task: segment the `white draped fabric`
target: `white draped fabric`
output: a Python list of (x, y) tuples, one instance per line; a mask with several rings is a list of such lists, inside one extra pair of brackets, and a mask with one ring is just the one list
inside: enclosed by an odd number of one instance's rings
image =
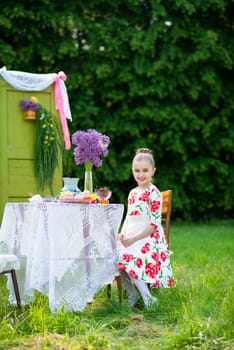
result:
[[(123, 204), (111, 204), (107, 205), (93, 204), (41, 203), (30, 202), (32, 203), (8, 203), (5, 208), (0, 234), (0, 253), (14, 253), (20, 260), (21, 267), (17, 274), (22, 301), (26, 305), (34, 295), (35, 289), (49, 297), (49, 303), (52, 313), (64, 306), (67, 310), (78, 311), (83, 310), (88, 302), (91, 302), (96, 292), (103, 286), (112, 282), (119, 273), (117, 269), (117, 261), (118, 255), (116, 242), (118, 230), (123, 216)], [(9, 280), (8, 285), (11, 291), (10, 301), (15, 303), (13, 290)]]
[(11, 86), (17, 90), (26, 91), (41, 91), (45, 89), (51, 85), (51, 84), (55, 84), (55, 91), (54, 95), (55, 101), (55, 106), (59, 113), (65, 140), (66, 149), (70, 149), (69, 131), (67, 126), (66, 119), (72, 120), (72, 117), (70, 107), (69, 100), (65, 83), (66, 77), (65, 73), (61, 71), (57, 75), (56, 73), (46, 74), (41, 74), (31, 73), (19, 71), (8, 71), (5, 66), (0, 69), (0, 76)]
[(31, 73), (19, 71), (8, 71), (5, 66), (0, 69), (0, 73), (2, 77), (6, 82), (17, 90), (28, 91), (40, 91), (45, 89), (55, 82), (54, 81), (57, 75), (56, 73), (46, 74), (41, 74)]
[(20, 263), (18, 259), (15, 255), (11, 254), (0, 254), (0, 273), (4, 271), (11, 270), (11, 269), (15, 269), (16, 270), (20, 268)]
[[(31, 73), (19, 71), (7, 70), (5, 66), (0, 69), (0, 74), (5, 81), (11, 86), (17, 90), (26, 91), (41, 91), (47, 88), (52, 84), (54, 84), (56, 78), (59, 74), (53, 73), (43, 74)], [(68, 119), (72, 120), (69, 101), (66, 87), (65, 83), (63, 79), (59, 79), (59, 82), (63, 101), (66, 117)]]

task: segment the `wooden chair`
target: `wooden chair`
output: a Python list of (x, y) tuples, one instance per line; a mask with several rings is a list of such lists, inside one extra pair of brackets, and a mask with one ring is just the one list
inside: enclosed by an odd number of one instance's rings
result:
[[(164, 230), (166, 240), (169, 246), (169, 236), (170, 222), (172, 203), (172, 190), (167, 190), (162, 192), (162, 217), (161, 219)], [(117, 285), (119, 300), (121, 303), (122, 299), (122, 289), (121, 280), (120, 276), (116, 277), (115, 276), (115, 280), (117, 284)], [(107, 297), (110, 298), (111, 296), (111, 284), (107, 284)]]
[(0, 275), (3, 274), (11, 274), (16, 300), (18, 308), (21, 309), (21, 301), (18, 284), (16, 274), (16, 270), (19, 269), (20, 265), (20, 263), (17, 257), (13, 254), (0, 254)]
[(170, 221), (171, 216), (172, 200), (172, 190), (167, 190), (162, 192), (162, 218), (161, 218), (164, 229), (165, 236), (168, 244), (169, 246), (169, 239)]

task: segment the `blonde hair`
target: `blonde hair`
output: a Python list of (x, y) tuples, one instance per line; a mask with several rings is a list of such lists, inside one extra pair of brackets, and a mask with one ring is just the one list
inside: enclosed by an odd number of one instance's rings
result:
[(136, 161), (143, 161), (141, 160), (147, 161), (151, 164), (154, 169), (155, 167), (155, 162), (153, 154), (151, 150), (147, 148), (139, 148), (136, 152), (134, 158), (133, 157), (133, 162)]

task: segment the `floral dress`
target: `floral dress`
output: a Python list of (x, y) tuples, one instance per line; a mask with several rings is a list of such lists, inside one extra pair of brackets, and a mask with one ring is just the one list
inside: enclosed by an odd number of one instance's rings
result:
[(169, 251), (161, 221), (162, 198), (161, 193), (155, 185), (151, 184), (148, 188), (144, 189), (136, 188), (130, 191), (128, 198), (128, 208), (126, 217), (123, 228), (124, 234), (128, 237), (132, 237), (142, 232), (146, 227), (150, 225), (154, 227), (154, 232), (149, 236), (136, 242), (130, 246), (125, 248), (119, 241), (119, 251), (118, 268), (127, 272), (131, 278), (140, 280), (146, 283), (150, 283), (152, 287), (161, 288), (168, 288), (174, 286), (174, 279), (170, 259), (171, 252)]

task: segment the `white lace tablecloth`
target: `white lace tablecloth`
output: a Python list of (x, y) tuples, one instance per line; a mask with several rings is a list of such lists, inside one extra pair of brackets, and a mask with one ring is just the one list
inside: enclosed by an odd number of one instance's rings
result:
[[(64, 306), (67, 310), (80, 311), (84, 309), (87, 303), (92, 301), (96, 292), (106, 284), (111, 283), (118, 274), (116, 263), (118, 255), (116, 244), (117, 235), (123, 214), (124, 206), (120, 204), (88, 204), (48, 203), (8, 203), (5, 208), (0, 233), (0, 253), (14, 253), (20, 260), (21, 267), (17, 274), (22, 302), (26, 305), (32, 298), (36, 290), (48, 296), (50, 308), (52, 312)], [(10, 302), (15, 303), (14, 295), (10, 279), (8, 283), (10, 291)]]

